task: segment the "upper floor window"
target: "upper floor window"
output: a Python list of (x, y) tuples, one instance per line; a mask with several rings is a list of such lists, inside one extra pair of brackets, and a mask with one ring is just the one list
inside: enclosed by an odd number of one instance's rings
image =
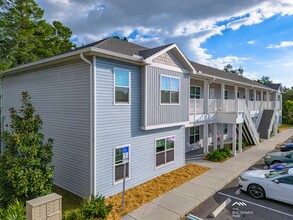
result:
[(254, 101), (254, 94), (252, 93), (250, 93), (250, 101)]
[(115, 104), (129, 104), (130, 102), (130, 71), (126, 70), (118, 69), (114, 69), (114, 78), (115, 86), (114, 84), (115, 93), (114, 91), (115, 97)]
[(193, 99), (200, 99), (200, 95), (201, 91), (200, 92), (200, 87), (195, 86), (191, 86), (190, 89), (190, 98)]
[(229, 91), (227, 90), (225, 90), (224, 99), (228, 99), (229, 97)]
[(161, 103), (166, 104), (179, 104), (180, 81), (179, 78), (175, 77), (165, 76), (161, 76)]
[(226, 134), (228, 133), (228, 124), (223, 124), (223, 133)]

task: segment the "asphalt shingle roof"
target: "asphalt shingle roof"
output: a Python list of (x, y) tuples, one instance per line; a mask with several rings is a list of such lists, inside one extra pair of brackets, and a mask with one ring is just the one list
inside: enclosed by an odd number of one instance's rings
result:
[(281, 84), (279, 83), (280, 84), (274, 83), (269, 83), (271, 84), (267, 84), (265, 85), (275, 90), (278, 90), (280, 88)]
[(254, 85), (260, 87), (264, 87), (262, 88), (268, 89), (268, 87), (262, 84), (239, 75), (232, 73), (227, 72), (211, 67), (201, 64), (191, 61), (190, 62), (194, 68), (198, 71), (201, 71), (202, 73), (217, 77), (219, 77), (231, 80), (242, 83)]

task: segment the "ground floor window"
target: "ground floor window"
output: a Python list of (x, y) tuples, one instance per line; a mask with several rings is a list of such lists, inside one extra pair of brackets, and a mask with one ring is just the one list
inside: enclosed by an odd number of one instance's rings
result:
[(228, 124), (223, 124), (223, 133), (226, 134), (228, 133)]
[(190, 139), (189, 144), (199, 143), (198, 142), (200, 138), (199, 135), (199, 126), (195, 126), (197, 127), (190, 127)]
[(156, 166), (159, 166), (165, 164), (169, 162), (174, 161), (174, 150), (175, 140), (175, 136), (172, 136), (170, 137), (158, 139), (156, 141)]
[(126, 164), (126, 178), (129, 178), (129, 145), (125, 145), (127, 146), (124, 146), (115, 147), (114, 157), (115, 159), (115, 163), (114, 170), (115, 168), (114, 174), (115, 182), (116, 182), (123, 179), (124, 171), (123, 156), (123, 152), (125, 148), (126, 147), (128, 147), (128, 162)]

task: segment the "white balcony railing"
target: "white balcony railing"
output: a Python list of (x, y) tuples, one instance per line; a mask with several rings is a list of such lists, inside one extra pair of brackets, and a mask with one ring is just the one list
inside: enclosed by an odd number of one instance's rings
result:
[[(243, 112), (245, 111), (246, 103), (245, 99), (227, 99), (223, 100), (219, 99), (209, 99), (208, 102), (208, 112), (214, 113), (217, 112)], [(248, 101), (247, 111), (260, 110), (261, 108), (266, 109), (275, 109), (275, 105), (277, 105), (276, 109), (281, 109), (281, 102), (269, 101), (270, 102), (263, 101), (263, 106), (261, 101)], [(204, 99), (190, 99), (190, 114), (200, 114), (204, 113)]]

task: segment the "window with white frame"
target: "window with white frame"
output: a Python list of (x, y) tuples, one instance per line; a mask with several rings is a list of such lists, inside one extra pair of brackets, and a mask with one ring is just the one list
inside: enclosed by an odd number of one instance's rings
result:
[(175, 136), (172, 136), (170, 137), (158, 139), (156, 141), (156, 166), (159, 166), (174, 161), (174, 152), (175, 140)]
[(161, 103), (164, 104), (179, 104), (180, 80), (180, 79), (176, 77), (164, 76), (162, 74), (161, 79)]
[(227, 90), (225, 90), (224, 99), (228, 99), (229, 97), (229, 91)]
[(250, 93), (250, 101), (254, 101), (254, 94), (252, 93)]
[[(129, 147), (129, 145), (125, 146), (123, 146), (115, 147), (114, 158), (114, 176), (115, 182), (116, 182), (123, 179), (124, 175), (124, 171), (123, 156), (123, 148), (125, 147)], [(129, 151), (128, 153), (128, 162), (126, 164), (126, 175), (125, 173), (126, 178), (129, 178)]]
[(237, 91), (237, 98), (240, 98), (240, 93), (241, 92)]
[(130, 71), (121, 69), (116, 69), (115, 67), (114, 72), (114, 84), (115, 104), (129, 104), (130, 102)]
[(228, 133), (228, 124), (223, 124), (223, 133), (226, 134)]
[(200, 87), (196, 86), (191, 86), (190, 89), (190, 98), (193, 99), (200, 99), (200, 95), (201, 91)]
[(190, 127), (190, 139), (189, 144), (193, 144), (198, 143), (199, 139), (200, 139), (199, 132), (199, 126), (194, 126), (196, 127)]

